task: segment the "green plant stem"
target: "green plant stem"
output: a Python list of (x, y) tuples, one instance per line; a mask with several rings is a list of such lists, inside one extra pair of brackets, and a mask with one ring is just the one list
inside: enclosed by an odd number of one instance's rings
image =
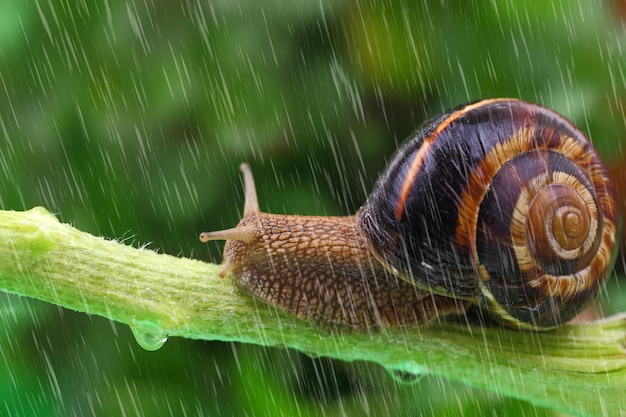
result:
[(517, 397), (577, 415), (616, 416), (626, 410), (626, 317), (622, 316), (584, 325), (567, 325), (556, 331), (535, 333), (451, 323), (444, 323), (424, 328), (382, 329), (363, 333), (329, 332), (280, 312), (238, 290), (229, 279), (218, 279), (219, 266), (134, 248), (85, 233), (61, 223), (42, 207), (23, 212), (0, 211), (0, 290), (46, 301), (71, 309), (102, 316), (137, 328), (149, 323), (171, 335), (197, 339), (231, 341), (295, 348), (308, 354), (328, 356), (348, 361), (365, 360), (377, 362), (388, 369), (437, 375), (505, 395)]

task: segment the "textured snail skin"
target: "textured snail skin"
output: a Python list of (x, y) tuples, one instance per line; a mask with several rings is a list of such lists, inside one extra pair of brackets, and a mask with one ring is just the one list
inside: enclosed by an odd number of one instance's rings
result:
[(423, 291), (391, 274), (372, 257), (354, 216), (342, 217), (296, 216), (263, 213), (259, 211), (252, 173), (247, 163), (240, 166), (244, 177), (246, 203), (242, 219), (236, 228), (200, 234), (200, 241), (227, 240), (224, 250), (224, 267), (220, 276), (230, 273), (236, 283), (246, 291), (265, 301), (298, 317), (333, 326), (360, 329), (377, 326), (423, 325), (442, 315), (464, 313), (469, 306), (468, 302), (457, 300)]
[(437, 318), (439, 314), (459, 313), (464, 311), (468, 303), (422, 291), (410, 284), (388, 273), (371, 255), (353, 217), (287, 216), (255, 212), (244, 216), (238, 227), (249, 228), (253, 234), (248, 240), (228, 240), (224, 249), (226, 264), (236, 283), (247, 291), (264, 300), (299, 317), (322, 323), (359, 329), (375, 326), (423, 325)]
[(229, 272), (240, 287), (270, 304), (307, 320), (360, 329), (377, 326), (423, 325), (450, 314), (463, 314), (475, 304), (503, 323), (516, 328), (538, 330), (551, 328), (571, 319), (595, 297), (613, 264), (619, 223), (614, 192), (597, 155), (584, 135), (561, 116), (543, 107), (513, 99), (491, 99), (462, 106), (429, 121), (399, 149), (362, 208), (355, 216), (331, 217), (274, 215), (260, 212), (250, 168), (242, 164), (247, 200), (241, 222), (233, 229), (200, 234), (200, 241), (225, 240), (223, 277)]

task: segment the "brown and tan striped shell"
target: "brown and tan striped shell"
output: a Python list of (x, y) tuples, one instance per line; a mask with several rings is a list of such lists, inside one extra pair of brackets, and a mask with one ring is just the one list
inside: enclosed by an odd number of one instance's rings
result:
[(565, 118), (546, 108), (514, 99), (491, 99), (465, 105), (429, 121), (399, 150), (358, 215), (360, 226), (374, 255), (387, 269), (423, 290), (476, 303), (503, 322), (521, 328), (536, 329), (551, 328), (571, 319), (596, 296), (612, 266), (619, 223), (615, 194), (602, 164), (588, 139)]

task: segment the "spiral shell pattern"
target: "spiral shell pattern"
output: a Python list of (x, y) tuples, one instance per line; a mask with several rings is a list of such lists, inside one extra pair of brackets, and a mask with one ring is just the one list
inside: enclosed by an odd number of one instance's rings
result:
[(427, 122), (399, 151), (359, 214), (360, 223), (375, 256), (393, 272), (418, 286), (439, 294), (471, 300), (504, 322), (522, 328), (539, 329), (553, 327), (570, 319), (595, 297), (612, 265), (619, 222), (614, 192), (602, 164), (586, 137), (569, 122), (551, 110), (518, 100), (492, 99), (466, 105)]

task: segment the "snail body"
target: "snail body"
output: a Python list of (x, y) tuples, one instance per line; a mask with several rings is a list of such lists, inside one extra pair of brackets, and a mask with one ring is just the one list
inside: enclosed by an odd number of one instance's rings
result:
[(505, 324), (522, 329), (545, 330), (570, 320), (595, 298), (613, 264), (619, 223), (614, 192), (599, 158), (584, 135), (560, 115), (544, 107), (512, 99), (491, 99), (465, 105), (428, 121), (398, 150), (367, 200), (355, 216), (339, 217), (291, 216), (260, 213), (252, 178), (248, 165), (242, 165), (246, 192), (244, 216), (236, 229), (200, 234), (201, 241), (226, 239), (223, 276), (230, 271), (236, 282), (254, 295), (300, 317), (358, 328), (373, 326), (422, 325), (446, 314), (462, 314), (474, 304)]

